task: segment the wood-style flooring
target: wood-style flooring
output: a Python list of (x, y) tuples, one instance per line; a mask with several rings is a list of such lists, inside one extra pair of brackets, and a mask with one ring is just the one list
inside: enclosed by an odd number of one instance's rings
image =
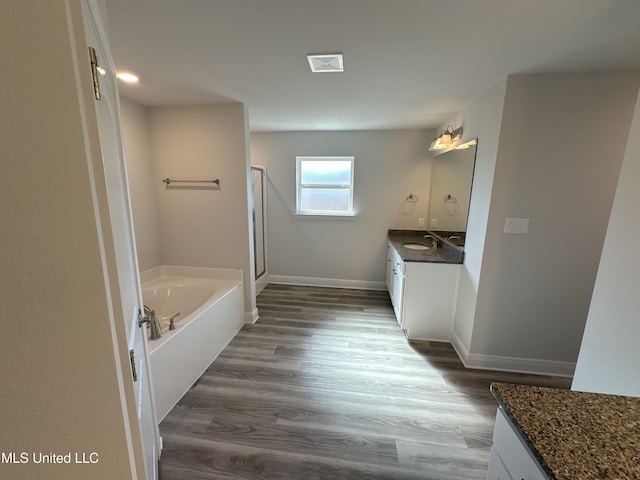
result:
[(207, 479), (276, 479), (297, 480), (326, 479), (422, 479), (485, 479), (496, 407), (488, 388), (492, 380), (569, 387), (568, 380), (465, 369), (450, 344), (433, 342), (408, 342), (397, 323), (386, 292), (271, 284), (258, 296), (259, 320), (255, 325), (246, 325), (159, 426), (165, 444), (160, 462), (160, 480)]

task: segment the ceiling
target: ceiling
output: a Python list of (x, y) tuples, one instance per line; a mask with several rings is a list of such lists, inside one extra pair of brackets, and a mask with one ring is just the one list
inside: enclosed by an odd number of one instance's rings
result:
[[(111, 48), (118, 69), (130, 69), (141, 75), (141, 83), (134, 87), (121, 84), (121, 94), (145, 106), (242, 102), (248, 105), (251, 131), (354, 130), (438, 127), (454, 113), (509, 74), (640, 68), (640, 0), (113, 0), (106, 0)], [(305, 56), (309, 53), (338, 53), (344, 54), (344, 73), (311, 73)]]

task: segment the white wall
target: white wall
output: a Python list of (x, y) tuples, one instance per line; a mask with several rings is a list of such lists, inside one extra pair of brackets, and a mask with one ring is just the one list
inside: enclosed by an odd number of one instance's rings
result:
[(578, 390), (640, 397), (640, 294), (640, 256), (638, 252), (638, 240), (640, 236), (640, 217), (638, 210), (640, 203), (640, 95), (636, 104), (634, 118), (619, 179), (614, 202), (580, 351), (572, 388)]
[[(515, 75), (508, 77), (492, 182), (477, 189), (475, 177), (473, 195), (482, 191), (481, 209), (490, 206), (481, 256), (482, 265), (477, 285), (475, 311), (472, 316), (473, 290), (462, 279), (455, 328), (458, 344), (469, 365), (487, 367), (571, 374), (577, 356), (621, 163), (639, 80), (638, 72), (603, 72), (582, 74)], [(482, 226), (469, 221), (465, 271), (476, 272), (477, 248)], [(530, 218), (529, 234), (524, 235), (503, 234), (506, 217)], [(485, 155), (483, 136), (479, 135), (479, 159)], [(478, 206), (472, 198), (472, 217)], [(476, 175), (487, 173), (477, 166)], [(490, 193), (490, 204), (485, 198)]]
[(131, 199), (135, 229), (137, 250), (140, 270), (143, 271), (161, 265), (161, 238), (159, 226), (159, 217), (155, 192), (159, 176), (154, 170), (150, 152), (147, 109), (131, 101), (121, 98), (120, 102), (123, 137), (129, 182)]
[(462, 125), (464, 129), (463, 142), (476, 138), (478, 139), (475, 169), (467, 226), (464, 263), (460, 275), (454, 323), (454, 344), (464, 359), (470, 349), (475, 313), (482, 259), (488, 219), (493, 181), (506, 87), (506, 78), (466, 107), (458, 116), (449, 123), (457, 127)]
[[(154, 174), (153, 179), (160, 219), (161, 257), (164, 264), (242, 269), (244, 273), (246, 315), (251, 317), (255, 310), (255, 287), (252, 243), (253, 239), (250, 227), (247, 183), (249, 172), (246, 111), (242, 104), (150, 108), (148, 112), (150, 140)], [(167, 187), (161, 180), (168, 177), (174, 179), (220, 179), (220, 188), (189, 185)]]
[[(418, 230), (418, 218), (426, 218), (429, 198), (429, 175), (432, 158), (428, 148), (434, 134), (433, 130), (399, 130), (393, 131), (315, 132), (251, 133), (251, 160), (253, 164), (267, 166), (268, 228), (268, 257), (270, 279), (280, 281), (311, 282), (315, 279), (333, 279), (339, 281), (331, 283), (347, 286), (384, 288), (387, 232), (389, 228)], [(351, 155), (355, 156), (354, 207), (357, 212), (356, 218), (295, 218), (295, 157), (301, 155)], [(414, 205), (403, 202), (410, 194), (418, 195), (419, 201)]]

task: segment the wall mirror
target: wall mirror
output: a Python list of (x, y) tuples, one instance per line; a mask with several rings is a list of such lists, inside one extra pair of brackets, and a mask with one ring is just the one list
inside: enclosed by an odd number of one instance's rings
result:
[(476, 153), (476, 144), (464, 149), (454, 149), (435, 157), (432, 164), (430, 198), (428, 216), (428, 229), (448, 238), (456, 245), (464, 246), (470, 200)]

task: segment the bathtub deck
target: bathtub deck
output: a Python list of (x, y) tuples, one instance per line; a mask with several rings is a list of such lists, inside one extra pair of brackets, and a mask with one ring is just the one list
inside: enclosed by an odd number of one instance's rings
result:
[(422, 479), (485, 479), (496, 405), (488, 387), (492, 380), (569, 387), (567, 381), (543, 377), (465, 370), (450, 344), (428, 342), (408, 343), (397, 324), (386, 292), (275, 285), (270, 285), (258, 296), (259, 320), (255, 325), (246, 325), (160, 425), (164, 448), (160, 464), (161, 480), (206, 479)]

